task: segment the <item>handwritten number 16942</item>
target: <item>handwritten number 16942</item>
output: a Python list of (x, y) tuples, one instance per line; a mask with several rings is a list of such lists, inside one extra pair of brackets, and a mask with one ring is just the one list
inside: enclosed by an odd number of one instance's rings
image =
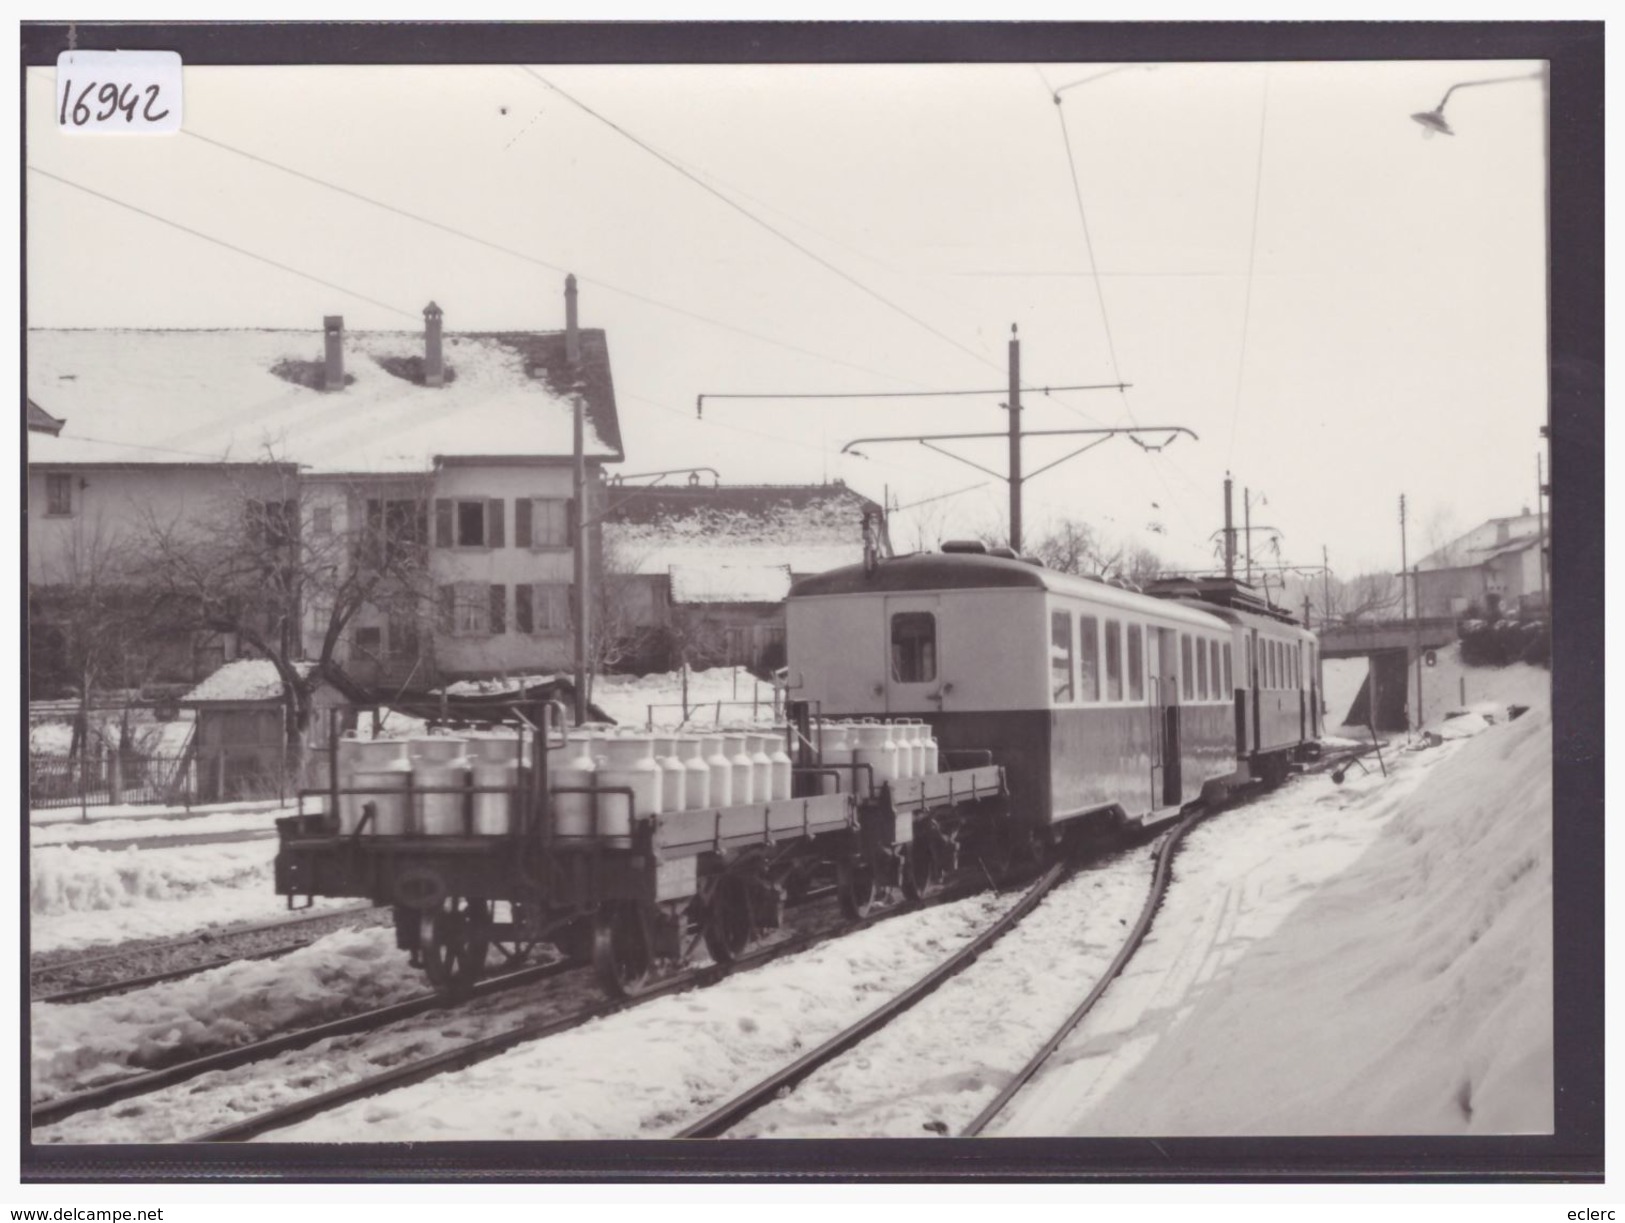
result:
[[(159, 101), (160, 87), (155, 83), (139, 89), (129, 83), (121, 86), (113, 82), (99, 83), (93, 81), (82, 88), (75, 99), (73, 82), (69, 80), (63, 92), (60, 119), (61, 125), (83, 126), (92, 121), (103, 122), (122, 112), (127, 123), (134, 123), (139, 106), (142, 119), (148, 122), (158, 122), (170, 113), (167, 109), (154, 113), (153, 108)], [(140, 105), (143, 93), (146, 97), (145, 105)], [(94, 103), (86, 103), (94, 93)], [(98, 111), (92, 108), (98, 105), (104, 108)]]

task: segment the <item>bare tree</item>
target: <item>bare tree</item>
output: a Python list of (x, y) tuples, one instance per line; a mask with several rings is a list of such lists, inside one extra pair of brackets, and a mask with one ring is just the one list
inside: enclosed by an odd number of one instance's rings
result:
[(1097, 577), (1141, 588), (1160, 574), (1166, 566), (1154, 551), (1131, 539), (1109, 539), (1089, 524), (1068, 517), (1048, 526), (1029, 551), (1048, 567), (1066, 573)]
[[(427, 551), (427, 478), (405, 485), (393, 480), (386, 491), (363, 483), (311, 490), (293, 465), (272, 458), (228, 473), (227, 489), (203, 514), (166, 520), (149, 510), (139, 526), (137, 548), (144, 581), (169, 627), (231, 635), (247, 652), (270, 661), (283, 685), (290, 760), (301, 767), (315, 689), (325, 681), (356, 702), (371, 702), (377, 696), (345, 670), (342, 647), (347, 627), (369, 606), (420, 623), (432, 594)], [(316, 656), (306, 656), (307, 617)]]

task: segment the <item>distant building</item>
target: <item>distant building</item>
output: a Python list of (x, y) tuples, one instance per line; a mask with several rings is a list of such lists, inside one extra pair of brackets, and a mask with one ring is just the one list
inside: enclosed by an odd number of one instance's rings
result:
[[(321, 331), (37, 330), (28, 332), (28, 540), (33, 679), (44, 687), (72, 685), (73, 676), (52, 676), (67, 654), (65, 605), (98, 561), (128, 545), (145, 522), (200, 523), (251, 507), (307, 555), (325, 540), (381, 539), (383, 548), (420, 550), (433, 591), (362, 609), (348, 624), (334, 654), (349, 675), (366, 685), (423, 687), (467, 677), (567, 669), (571, 659), (573, 404), (584, 403), (589, 522), (596, 515), (604, 465), (624, 458), (606, 335), (577, 325), (573, 277), (566, 286), (566, 328), (556, 332), (443, 332), (441, 308), (430, 302), (422, 332), (346, 332), (341, 317), (326, 317)], [(187, 634), (146, 644), (151, 678), (194, 682), (239, 653), (236, 641)], [(307, 595), (286, 619), (301, 637), (293, 653), (318, 657), (330, 607)], [(328, 549), (353, 561), (354, 546)]]
[(691, 666), (742, 665), (765, 674), (784, 662), (784, 602), (793, 579), (862, 561), (864, 515), (883, 521), (881, 506), (838, 481), (820, 485), (609, 486), (604, 531), (607, 583), (618, 587), (628, 635), (638, 641), (626, 663), (629, 669), (667, 670), (686, 660)]
[(1543, 610), (1539, 516), (1527, 513), (1515, 516), (1491, 519), (1417, 562), (1416, 593), (1419, 614), (1424, 617), (1495, 617), (1539, 613)]

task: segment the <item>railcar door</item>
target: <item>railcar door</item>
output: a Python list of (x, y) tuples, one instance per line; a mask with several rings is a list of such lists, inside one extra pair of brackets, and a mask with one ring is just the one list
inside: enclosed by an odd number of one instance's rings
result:
[(1180, 804), (1182, 786), (1179, 712), (1178, 659), (1177, 635), (1174, 630), (1156, 628), (1148, 631), (1149, 698), (1152, 721), (1152, 796), (1157, 807)]
[(886, 622), (884, 671), (887, 712), (895, 714), (940, 713), (952, 688), (943, 671), (941, 609), (938, 596), (886, 596), (885, 603)]

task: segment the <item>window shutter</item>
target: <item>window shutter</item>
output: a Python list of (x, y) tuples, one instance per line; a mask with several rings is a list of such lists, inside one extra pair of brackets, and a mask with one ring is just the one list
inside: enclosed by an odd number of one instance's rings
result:
[(529, 584), (517, 584), (515, 588), (515, 632), (522, 634), (530, 634), (534, 632), (533, 604), (533, 586)]
[(456, 587), (449, 585), (438, 587), (439, 632), (450, 634), (455, 631), (456, 615)]
[(448, 548), (454, 545), (454, 516), (453, 501), (442, 498), (435, 501), (436, 533), (436, 546)]
[(497, 548), (505, 546), (505, 501), (499, 497), (488, 500), (487, 547)]
[(577, 501), (572, 498), (565, 501), (565, 520), (566, 538), (562, 541), (565, 546), (573, 546), (577, 531)]
[(492, 584), (489, 589), (490, 608), (489, 625), (491, 634), (498, 635), (506, 633), (506, 585)]
[(514, 523), (514, 547), (519, 548), (530, 548), (532, 544), (532, 525), (533, 503), (530, 498), (517, 498), (515, 502)]

